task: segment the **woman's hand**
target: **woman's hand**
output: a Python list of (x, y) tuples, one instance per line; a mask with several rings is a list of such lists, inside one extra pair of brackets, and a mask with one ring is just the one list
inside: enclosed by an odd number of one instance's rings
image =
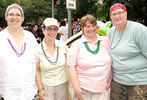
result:
[(75, 88), (74, 90), (75, 98), (78, 98), (78, 100), (84, 100), (84, 95), (83, 97), (84, 93), (80, 88)]
[(47, 94), (44, 89), (40, 91), (39, 92), (39, 98), (40, 100), (44, 100), (44, 97), (48, 95)]
[(111, 70), (110, 76), (107, 82), (108, 82), (106, 89), (109, 90), (111, 88), (111, 84), (113, 77), (113, 71)]

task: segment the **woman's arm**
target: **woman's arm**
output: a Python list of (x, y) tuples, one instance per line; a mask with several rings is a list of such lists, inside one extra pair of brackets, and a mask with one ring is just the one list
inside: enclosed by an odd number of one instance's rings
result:
[(38, 85), (38, 91), (40, 100), (43, 100), (44, 96), (48, 95), (45, 93), (43, 86), (42, 88), (41, 77), (41, 73), (39, 63), (38, 61), (36, 64), (36, 76), (35, 76), (37, 87)]
[(72, 83), (74, 90), (74, 94), (77, 99), (78, 97), (78, 100), (84, 100), (83, 95), (84, 94), (80, 87), (79, 81), (76, 69), (76, 66), (70, 66), (68, 67), (70, 79)]
[(36, 65), (36, 78), (35, 76), (36, 80), (36, 83), (38, 87), (39, 92), (42, 88), (43, 88), (41, 82), (41, 74), (39, 64), (39, 62), (37, 62)]
[(111, 87), (111, 83), (113, 79), (113, 71), (111, 67), (111, 71), (108, 81), (107, 89), (108, 91)]

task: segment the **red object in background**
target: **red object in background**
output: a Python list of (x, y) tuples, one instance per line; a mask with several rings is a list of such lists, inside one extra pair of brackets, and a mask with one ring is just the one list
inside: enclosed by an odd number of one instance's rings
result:
[(58, 0), (54, 0), (54, 4), (57, 5), (59, 4)]
[(101, 26), (97, 26), (97, 29), (101, 28), (99, 27)]
[(3, 26), (2, 29), (3, 30), (7, 27)]

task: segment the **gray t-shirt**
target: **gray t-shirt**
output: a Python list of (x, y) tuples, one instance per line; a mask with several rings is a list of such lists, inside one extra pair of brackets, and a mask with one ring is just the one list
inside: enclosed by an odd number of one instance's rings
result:
[(147, 84), (147, 27), (139, 23), (130, 21), (126, 27), (123, 32), (118, 33), (115, 26), (110, 29), (107, 33), (107, 35), (110, 39), (111, 40), (110, 51), (112, 58), (112, 65), (114, 73), (114, 80), (122, 84), (129, 85), (142, 85)]

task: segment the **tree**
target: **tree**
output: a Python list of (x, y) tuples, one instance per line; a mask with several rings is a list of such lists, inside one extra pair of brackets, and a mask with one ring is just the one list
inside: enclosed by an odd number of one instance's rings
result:
[(87, 14), (91, 14), (95, 15), (95, 10), (96, 12), (97, 7), (93, 6), (97, 3), (97, 0), (76, 0), (76, 7), (77, 7), (75, 11), (74, 9), (72, 13), (74, 14), (71, 14), (77, 18), (80, 18), (85, 15)]
[[(72, 10), (72, 18), (80, 18), (85, 15), (87, 14), (91, 14), (95, 16), (97, 19), (98, 20), (105, 21), (103, 22), (110, 20), (109, 16), (109, 12), (111, 5), (118, 2), (123, 4), (126, 6), (128, 13), (128, 19), (131, 20), (140, 22), (146, 25), (147, 25), (147, 19), (146, 21), (147, 13), (147, 2), (144, 2), (147, 0), (103, 0), (103, 4), (99, 4), (98, 1), (99, 0), (76, 0), (76, 10)], [(22, 7), (24, 10), (25, 18), (25, 22), (23, 23), (34, 21), (38, 24), (42, 23), (43, 20), (47, 17), (51, 17), (52, 15), (52, 0), (22, 0), (19, 3)], [(66, 2), (66, 0), (60, 0), (60, 4), (54, 6), (54, 15), (56, 19), (60, 19), (59, 20), (64, 18), (67, 17)], [(4, 15), (6, 8), (9, 4), (16, 3), (18, 3), (16, 0), (8, 0), (5, 2), (2, 1), (4, 0), (0, 0), (0, 21), (1, 25), (6, 25)]]
[(4, 0), (0, 0), (0, 16), (1, 14), (0, 19), (0, 23), (1, 23), (0, 27), (1, 27), (5, 26), (4, 22), (5, 24), (4, 12), (5, 14), (5, 5), (3, 1)]
[(103, 4), (102, 5), (98, 4), (98, 6), (97, 4), (98, 8), (96, 12), (97, 12), (97, 16), (98, 18), (104, 20), (102, 21), (106, 21), (110, 20), (109, 16), (109, 12), (111, 5), (113, 5), (115, 3), (121, 3), (125, 5), (127, 9), (128, 15), (128, 19), (130, 20), (137, 21), (144, 24), (145, 25), (147, 25), (147, 19), (146, 21), (147, 13), (147, 7), (146, 9), (147, 5), (147, 1), (146, 3), (145, 0), (103, 0)]
[[(67, 18), (67, 13), (66, 4), (66, 0), (60, 0), (60, 4), (56, 5), (55, 6), (55, 17), (60, 21), (62, 19)], [(59, 3), (59, 0), (58, 1)]]
[(72, 11), (72, 16), (75, 16), (76, 18), (81, 17), (88, 13), (94, 15), (97, 19), (98, 20), (105, 21), (103, 22), (110, 20), (109, 15), (109, 11), (111, 6), (115, 3), (121, 3), (125, 5), (127, 9), (128, 15), (128, 19), (131, 20), (140, 22), (146, 25), (147, 25), (147, 19), (146, 21), (147, 13), (147, 2), (144, 1), (146, 0), (103, 0), (103, 4), (99, 4), (98, 1), (99, 0), (76, 0), (77, 4), (77, 9)]
[(2, 0), (0, 0), (0, 21), (1, 25), (0, 26), (6, 26), (7, 24), (5, 21), (5, 12), (8, 5), (13, 3), (17, 3), (17, 1), (15, 0), (7, 0), (7, 3), (6, 3)]
[(51, 6), (50, 5), (51, 3), (44, 0), (22, 0), (22, 3), (21, 4), (24, 10), (25, 14), (25, 22), (28, 22), (35, 21), (36, 24), (40, 24), (43, 20), (44, 18), (51, 15)]

